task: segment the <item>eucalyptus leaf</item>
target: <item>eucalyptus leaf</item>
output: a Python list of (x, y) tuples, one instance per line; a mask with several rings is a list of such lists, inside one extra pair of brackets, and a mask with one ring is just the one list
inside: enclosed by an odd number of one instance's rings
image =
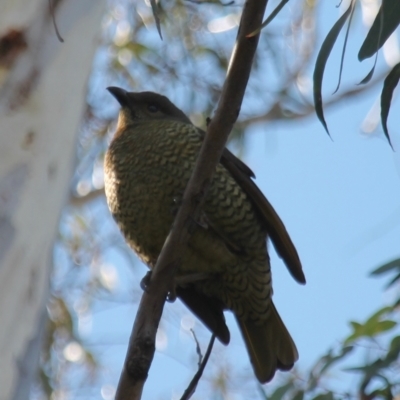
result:
[(383, 45), (400, 23), (400, 0), (382, 0), (382, 3), (378, 13), (362, 45), (358, 54), (358, 59), (361, 61), (374, 55)]
[(387, 121), (390, 109), (391, 103), (392, 98), (394, 90), (398, 84), (400, 77), (400, 62), (393, 67), (393, 68), (386, 78), (384, 82), (383, 88), (381, 94), (381, 121), (384, 132), (387, 139), (391, 147), (393, 148), (390, 138), (387, 126)]
[(338, 20), (331, 29), (324, 41), (318, 54), (313, 75), (313, 89), (315, 110), (318, 118), (329, 135), (329, 131), (324, 117), (321, 90), (322, 92), (322, 82), (326, 64), (331, 52), (340, 32), (342, 29), (352, 10), (353, 2), (351, 2), (348, 8), (342, 16)]

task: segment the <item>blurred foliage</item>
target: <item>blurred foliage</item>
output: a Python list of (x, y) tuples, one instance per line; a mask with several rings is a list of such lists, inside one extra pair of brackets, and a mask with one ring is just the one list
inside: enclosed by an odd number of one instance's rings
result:
[[(117, 106), (104, 88), (113, 85), (138, 90), (152, 90), (165, 94), (185, 111), (196, 125), (204, 127), (218, 100), (234, 42), (243, 3), (212, 0), (162, 0), (157, 3), (156, 19), (153, 14), (155, 1), (109, 0), (109, 6), (102, 25), (102, 34), (88, 89), (87, 106), (78, 145), (76, 171), (72, 181), (70, 202), (61, 219), (59, 236), (55, 248), (51, 298), (48, 305), (48, 326), (44, 340), (39, 378), (31, 398), (50, 398), (54, 400), (82, 397), (99, 397), (99, 387), (104, 400), (113, 398), (113, 387), (104, 383), (116, 380), (103, 356), (118, 340), (113, 338), (95, 343), (91, 338), (93, 315), (120, 304), (136, 303), (140, 297), (139, 281), (143, 274), (133, 254), (122, 240), (108, 213), (103, 194), (103, 158), (113, 129)], [(238, 122), (230, 138), (232, 146), (237, 154), (244, 150), (246, 130), (250, 127), (275, 121), (291, 121), (304, 118), (314, 113), (311, 75), (320, 41), (318, 37), (318, 2), (310, 0), (291, 0), (270, 24), (262, 30), (260, 44)], [(310, 371), (285, 374), (286, 379), (272, 389), (260, 387), (256, 396), (267, 399), (289, 399), (390, 398), (391, 394), (399, 393), (399, 364), (397, 360), (400, 347), (398, 332), (398, 299), (393, 305), (377, 311), (364, 323), (352, 322), (352, 333), (318, 360)], [(226, 398), (232, 386), (237, 392), (248, 393), (247, 377), (239, 376), (223, 357), (219, 357), (219, 365), (213, 367), (211, 377), (206, 378), (213, 398)], [(359, 374), (359, 386), (346, 393), (336, 393), (329, 383), (332, 376), (350, 357), (360, 364), (348, 368), (344, 374)], [(362, 94), (369, 88), (382, 82), (390, 68), (383, 68), (378, 77), (362, 86), (349, 85), (324, 103), (325, 110), (345, 99)], [(392, 262), (375, 271), (375, 275), (386, 272), (397, 273), (390, 285), (397, 285), (400, 278), (400, 263)], [(356, 2), (356, 14), (366, 13), (367, 0)], [(178, 324), (179, 307), (165, 313)], [(369, 362), (360, 361), (360, 352), (368, 352)], [(383, 30), (378, 41), (380, 47), (387, 32)], [(270, 0), (271, 11), (281, 2)], [(156, 21), (158, 21), (163, 40), (159, 36)]]
[[(370, 81), (374, 73), (377, 61), (378, 52), (397, 28), (400, 23), (400, 2), (397, 0), (383, 0), (373, 22), (362, 44), (358, 54), (359, 61), (362, 61), (376, 54), (375, 61), (372, 68), (365, 78), (361, 80), (360, 84), (365, 84)], [(328, 128), (324, 116), (321, 91), (324, 71), (327, 62), (333, 47), (341, 31), (348, 19), (349, 19), (347, 30), (343, 46), (338, 86), (335, 92), (339, 89), (344, 57), (348, 38), (348, 35), (356, 5), (359, 3), (355, 0), (351, 0), (347, 9), (334, 25), (324, 40), (318, 55), (315, 67), (313, 80), (314, 102), (316, 113), (318, 117), (328, 134), (329, 134)], [(381, 95), (381, 120), (384, 133), (390, 145), (392, 146), (387, 126), (387, 119), (389, 114), (391, 103), (393, 93), (400, 79), (400, 63), (397, 63), (388, 73), (384, 83)]]
[[(290, 376), (278, 386), (269, 395), (264, 389), (260, 388), (264, 399), (274, 400), (283, 399), (308, 399), (312, 400), (339, 399), (352, 399), (369, 400), (378, 399), (391, 400), (400, 396), (400, 307), (400, 259), (396, 259), (374, 270), (371, 275), (378, 276), (388, 273), (396, 274), (390, 281), (387, 287), (392, 286), (396, 289), (395, 299), (391, 305), (379, 309), (363, 322), (350, 321), (352, 332), (337, 345), (331, 349), (317, 361), (310, 371), (299, 373), (294, 377)], [(349, 392), (336, 392), (334, 382), (338, 379), (349, 382)], [(356, 383), (349, 375), (358, 375)]]

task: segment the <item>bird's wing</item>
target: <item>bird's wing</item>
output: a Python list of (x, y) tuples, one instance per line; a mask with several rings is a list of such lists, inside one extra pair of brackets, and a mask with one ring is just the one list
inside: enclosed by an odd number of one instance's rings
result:
[(240, 160), (225, 147), (221, 159), (221, 163), (230, 173), (235, 180), (246, 193), (256, 208), (265, 223), (268, 233), (278, 253), (285, 263), (290, 273), (296, 281), (303, 284), (306, 282), (301, 263), (297, 252), (282, 221), (272, 206), (251, 178), (254, 177), (254, 173)]
[(176, 287), (176, 292), (178, 296), (184, 303), (216, 336), (223, 344), (228, 344), (230, 340), (230, 333), (228, 327), (226, 326), (225, 319), (223, 312), (224, 308), (222, 303), (217, 299), (205, 295), (195, 290), (189, 285), (186, 287)]

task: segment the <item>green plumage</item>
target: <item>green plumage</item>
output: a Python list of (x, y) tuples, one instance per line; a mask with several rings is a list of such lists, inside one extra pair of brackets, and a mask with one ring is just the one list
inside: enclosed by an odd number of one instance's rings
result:
[[(304, 282), (300, 261), (281, 221), (265, 198), (251, 180), (252, 172), (226, 149), (210, 186), (200, 219), (183, 255), (182, 265), (177, 272), (177, 294), (200, 319), (225, 343), (229, 343), (229, 332), (224, 322), (223, 309), (232, 310), (238, 320), (257, 378), (262, 382), (270, 380), (276, 369), (289, 369), (298, 358), (296, 347), (275, 309), (271, 299), (272, 291), (270, 266), (266, 243), (268, 233), (276, 240), (276, 247), (286, 261), (291, 272), (298, 281)], [(130, 246), (150, 268), (154, 267), (171, 226), (201, 145), (204, 133), (192, 125), (186, 116), (165, 97), (150, 92), (128, 93), (118, 88), (110, 88), (110, 92), (115, 96), (122, 106), (116, 132), (105, 158), (105, 185), (108, 204), (111, 212)], [(199, 275), (193, 282), (179, 285), (180, 279)]]

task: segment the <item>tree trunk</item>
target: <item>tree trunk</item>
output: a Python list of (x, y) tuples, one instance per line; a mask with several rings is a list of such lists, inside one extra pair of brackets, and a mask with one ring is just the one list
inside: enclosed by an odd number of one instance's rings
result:
[(55, 18), (64, 43), (58, 41), (52, 21), (48, 0), (2, 0), (0, 4), (0, 349), (0, 400), (27, 399), (37, 363), (40, 332), (45, 320), (45, 305), (49, 290), (49, 278), (52, 262), (52, 249), (61, 210), (66, 201), (74, 162), (76, 136), (85, 104), (86, 84), (91, 67), (106, 0), (53, 0)]

